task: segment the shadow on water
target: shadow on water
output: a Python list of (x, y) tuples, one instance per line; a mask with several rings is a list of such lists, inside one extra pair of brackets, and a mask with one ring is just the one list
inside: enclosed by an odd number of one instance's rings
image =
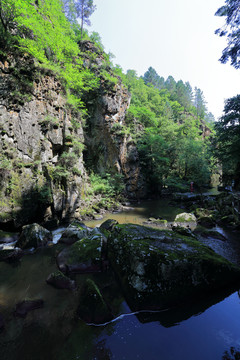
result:
[(197, 299), (192, 299), (192, 301), (177, 307), (162, 312), (156, 313), (141, 313), (137, 315), (138, 319), (141, 323), (153, 322), (157, 321), (163, 326), (167, 328), (178, 325), (182, 322), (194, 316), (200, 315), (212, 306), (222, 301), (229, 296), (235, 291), (237, 287), (226, 290), (217, 292), (210, 296), (203, 296)]

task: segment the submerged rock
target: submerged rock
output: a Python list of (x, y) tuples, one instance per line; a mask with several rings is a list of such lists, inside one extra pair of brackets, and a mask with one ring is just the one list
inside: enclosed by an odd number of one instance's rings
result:
[(16, 244), (16, 246), (22, 249), (32, 248), (36, 248), (44, 246), (50, 241), (52, 241), (52, 236), (51, 232), (36, 223), (34, 223), (29, 225), (23, 226), (21, 235), (20, 235), (19, 239)]
[(66, 289), (73, 290), (76, 288), (76, 284), (74, 280), (72, 280), (66, 276), (60, 271), (56, 271), (56, 272), (50, 274), (46, 280), (47, 283), (59, 289)]
[(26, 317), (26, 316), (30, 310), (31, 311), (37, 309), (42, 308), (44, 304), (44, 302), (42, 299), (39, 299), (35, 300), (25, 300), (17, 304), (16, 307), (14, 314), (17, 316), (22, 317)]
[(57, 258), (57, 263), (60, 270), (64, 273), (89, 273), (100, 272), (102, 268), (102, 260), (105, 256), (104, 255), (104, 251), (106, 239), (102, 234), (95, 234), (88, 237), (79, 240), (69, 247), (65, 248), (62, 252), (60, 252)]
[(110, 237), (108, 246), (110, 262), (118, 277), (129, 305), (133, 310), (148, 309), (163, 309), (180, 304), (210, 293), (216, 289), (227, 287), (232, 283), (240, 282), (240, 269), (217, 254), (209, 248), (201, 244), (197, 240), (166, 230), (151, 229), (143, 226), (130, 224), (124, 225), (116, 225)]
[(100, 290), (94, 281), (90, 279), (87, 279), (85, 284), (82, 289), (81, 293), (79, 306), (78, 310), (78, 314), (81, 319), (88, 323), (101, 324), (110, 321), (113, 317), (113, 316), (100, 291)]

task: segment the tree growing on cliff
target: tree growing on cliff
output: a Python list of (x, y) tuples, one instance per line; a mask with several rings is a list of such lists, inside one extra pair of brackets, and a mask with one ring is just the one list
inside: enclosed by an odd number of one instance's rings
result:
[(96, 9), (96, 5), (93, 4), (93, 0), (63, 0), (64, 5), (64, 9), (67, 17), (71, 23), (75, 23), (79, 20), (80, 20), (81, 32), (81, 38), (82, 40), (83, 30), (83, 25), (85, 24), (89, 26), (91, 25), (90, 21), (90, 17)]
[(221, 59), (219, 60), (223, 63), (225, 63), (229, 60), (231, 60), (231, 65), (238, 69), (240, 66), (240, 0), (225, 0), (225, 5), (218, 9), (215, 15), (217, 16), (221, 16), (225, 17), (225, 25), (221, 28), (217, 29), (215, 33), (221, 37), (226, 36), (227, 38), (228, 46), (223, 50)]

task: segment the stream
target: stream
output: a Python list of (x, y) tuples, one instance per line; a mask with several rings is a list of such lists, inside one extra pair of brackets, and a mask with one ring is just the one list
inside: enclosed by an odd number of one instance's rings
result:
[[(10, 264), (0, 261), (0, 311), (5, 321), (5, 328), (0, 334), (0, 360), (95, 360), (121, 359), (132, 360), (138, 359), (147, 360), (215, 360), (240, 359), (240, 354), (234, 355), (236, 351), (240, 351), (240, 297), (239, 292), (223, 292), (206, 299), (201, 299), (196, 303), (184, 307), (158, 312), (142, 312), (132, 313), (125, 301), (114, 275), (109, 269), (106, 273), (74, 276), (79, 288), (83, 282), (84, 277), (88, 276), (101, 284), (101, 289), (107, 298), (112, 299), (114, 308), (118, 310), (118, 315), (114, 320), (102, 325), (87, 324), (77, 317), (76, 312), (79, 300), (79, 293), (56, 289), (46, 283), (46, 279), (50, 273), (56, 270), (55, 256), (60, 243), (51, 247), (37, 250), (34, 254), (25, 255), (20, 262)], [(122, 213), (108, 214), (101, 220), (86, 222), (87, 226), (96, 227), (108, 218), (115, 219), (120, 223), (134, 223), (141, 224), (150, 217), (161, 217), (169, 221), (173, 221), (176, 215), (185, 211), (179, 208), (168, 206), (169, 199), (147, 201), (126, 209)], [(217, 252), (240, 266), (240, 233), (216, 227), (215, 229), (226, 237), (227, 241), (212, 239), (202, 239), (203, 243), (211, 247)], [(14, 312), (16, 303), (33, 298), (44, 299), (44, 307), (30, 312), (25, 318), (15, 317)], [(55, 234), (55, 240), (59, 237), (60, 229)]]

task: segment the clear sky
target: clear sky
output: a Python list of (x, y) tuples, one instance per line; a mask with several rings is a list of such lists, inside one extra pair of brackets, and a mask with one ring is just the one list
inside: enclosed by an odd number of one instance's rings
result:
[(105, 50), (115, 55), (114, 63), (120, 65), (124, 71), (131, 69), (136, 70), (139, 76), (144, 74), (151, 65), (161, 77), (167, 78), (171, 74), (177, 81), (181, 79), (185, 82), (189, 81), (192, 87), (196, 86), (202, 90), (207, 102), (208, 110), (212, 112), (216, 118), (222, 115), (224, 100), (240, 93), (240, 70), (236, 70), (228, 64), (221, 64), (218, 60), (226, 44), (226, 40), (215, 35), (214, 31), (224, 23), (224, 19), (214, 16), (218, 8), (224, 5), (224, 0), (118, 0), (93, 0), (98, 8), (91, 17), (92, 26), (88, 29), (100, 33)]

